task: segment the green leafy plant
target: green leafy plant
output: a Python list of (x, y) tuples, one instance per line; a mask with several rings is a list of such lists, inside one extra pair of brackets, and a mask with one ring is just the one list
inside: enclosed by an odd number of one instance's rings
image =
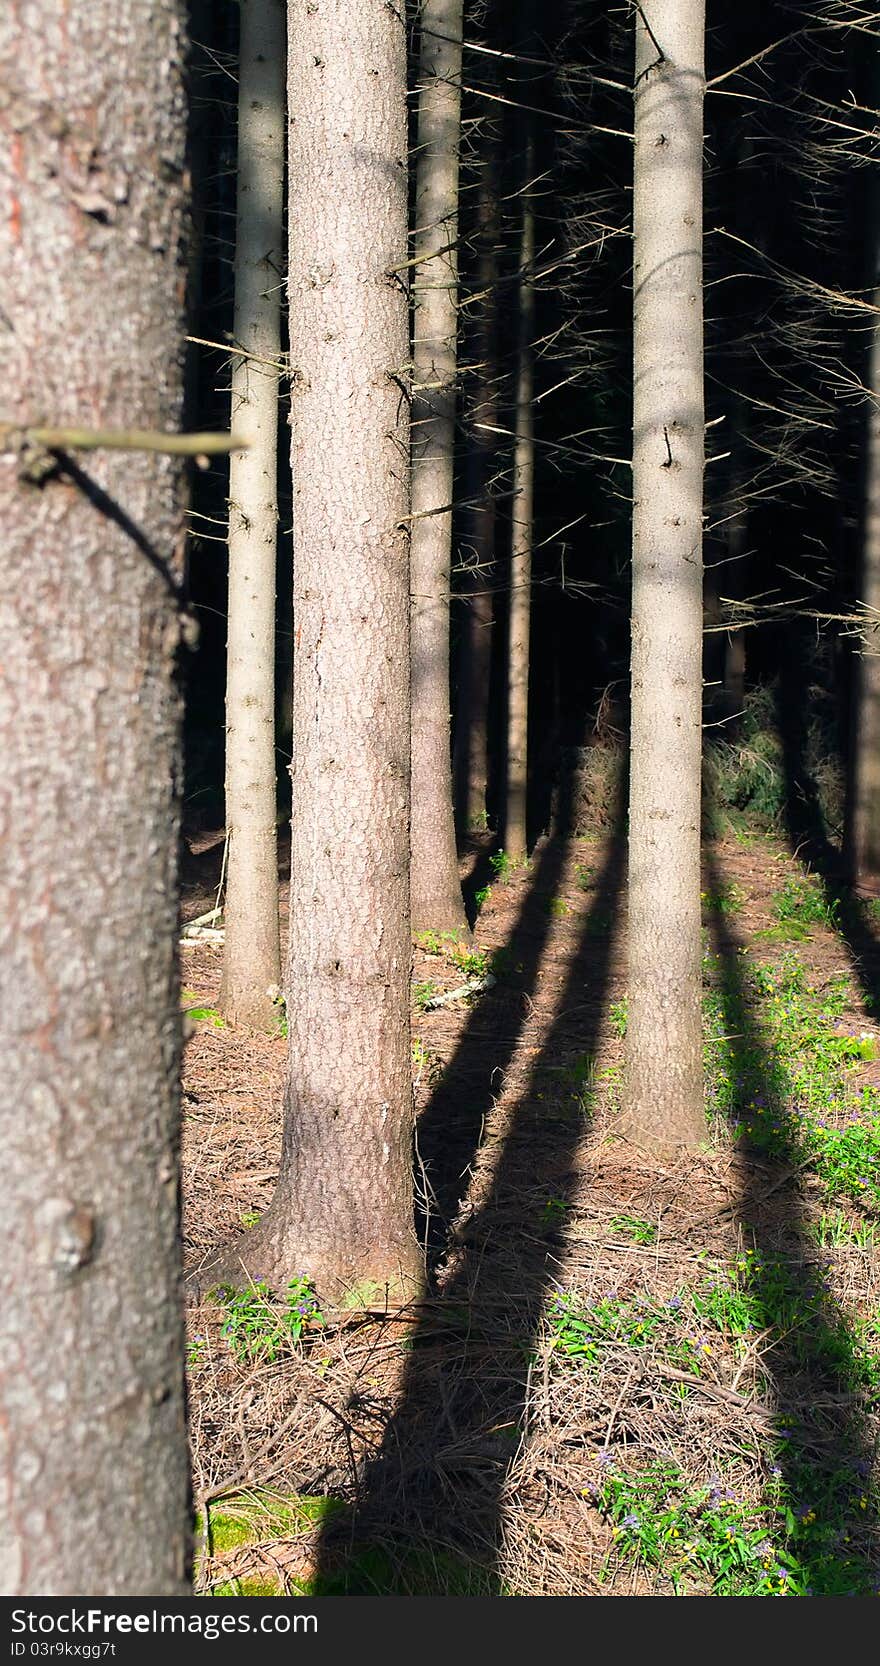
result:
[(610, 1007), (610, 1020), (611, 1026), (615, 1033), (622, 1038), (626, 1033), (628, 1017), (628, 999), (625, 995), (620, 1001), (612, 1003)]
[(440, 1060), (430, 1047), (419, 1037), (414, 1036), (411, 1045), (412, 1062), (415, 1086), (423, 1079), (430, 1082), (438, 1079), (442, 1073), (442, 1065)]
[(437, 987), (432, 981), (428, 980), (412, 984), (412, 998), (418, 1010), (423, 1011), (427, 1009), (432, 999), (437, 993)]
[[(876, 1580), (871, 1556), (853, 1548), (850, 1528), (868, 1506), (866, 1469), (857, 1454), (844, 1448), (830, 1464), (816, 1466), (811, 1452), (793, 1443), (789, 1417), (780, 1413), (768, 1443), (769, 1480), (763, 1501), (748, 1506), (716, 1476), (705, 1486), (694, 1485), (672, 1461), (627, 1467), (625, 1453), (598, 1452), (596, 1478), (581, 1494), (613, 1525), (614, 1555), (658, 1570), (681, 1595), (710, 1585), (716, 1595), (871, 1594)], [(876, 1393), (880, 1382), (880, 1311), (847, 1321), (807, 1267), (749, 1248), (729, 1267), (708, 1264), (695, 1289), (679, 1288), (669, 1299), (611, 1291), (587, 1303), (559, 1288), (551, 1300), (547, 1319), (555, 1351), (562, 1361), (587, 1371), (619, 1369), (620, 1347), (648, 1351), (661, 1373), (664, 1361), (696, 1378), (732, 1348), (744, 1362), (764, 1331), (783, 1339), (790, 1365), (823, 1376), (849, 1390)], [(692, 1392), (684, 1380), (677, 1387), (683, 1400)]]
[(636, 1472), (623, 1467), (610, 1453), (600, 1452), (597, 1478), (581, 1494), (611, 1522), (617, 1555), (663, 1572), (677, 1595), (709, 1582), (716, 1596), (763, 1596), (804, 1593), (806, 1585), (795, 1557), (779, 1542), (780, 1534), (769, 1538), (765, 1521), (756, 1516), (716, 1477), (706, 1486), (692, 1486), (674, 1462), (655, 1462)]
[(184, 1007), (184, 1016), (194, 1023), (201, 1022), (206, 1022), (216, 1027), (225, 1027), (225, 1022), (217, 1009), (207, 1006)]
[(444, 955), (450, 943), (455, 943), (457, 939), (457, 933), (439, 933), (433, 930), (426, 930), (416, 935), (415, 940), (416, 945), (429, 955), (439, 957)]
[(485, 977), (489, 970), (489, 955), (484, 951), (469, 949), (463, 946), (457, 946), (450, 957), (452, 961), (468, 979), (477, 979)]
[(320, 1327), (324, 1321), (309, 1279), (301, 1275), (288, 1283), (284, 1303), (274, 1302), (265, 1283), (259, 1281), (238, 1292), (222, 1286), (218, 1293), (226, 1309), (226, 1317), (220, 1330), (236, 1357), (242, 1360), (274, 1360), (284, 1347), (296, 1345), (308, 1329)]
[(654, 1242), (657, 1234), (655, 1225), (648, 1221), (624, 1214), (613, 1216), (610, 1223), (612, 1230), (628, 1237), (637, 1243), (647, 1245)]
[(501, 848), (490, 856), (489, 862), (497, 881), (502, 884), (506, 883), (514, 872), (529, 866), (528, 858), (524, 857), (518, 858), (512, 856)]
[(592, 1054), (585, 1053), (574, 1059), (562, 1072), (562, 1085), (568, 1096), (576, 1101), (580, 1110), (591, 1113), (595, 1107), (597, 1070), (596, 1060)]
[(822, 1249), (854, 1247), (869, 1252), (877, 1247), (878, 1227), (874, 1221), (854, 1221), (839, 1208), (827, 1212), (823, 1210), (818, 1221), (809, 1223), (806, 1230), (815, 1243)]
[(760, 934), (769, 937), (778, 936), (792, 940), (808, 938), (813, 925), (821, 924), (835, 930), (839, 922), (839, 902), (834, 898), (829, 896), (821, 881), (814, 875), (804, 873), (787, 878), (780, 890), (773, 894), (772, 906), (779, 925)]
[(502, 884), (507, 881), (514, 869), (514, 861), (504, 850), (501, 849), (490, 856), (489, 862), (497, 881)]
[[(484, 977), (489, 969), (489, 957), (487, 952), (474, 949), (467, 940), (463, 941), (459, 933), (425, 931), (416, 938), (417, 945), (427, 954), (443, 958), (462, 972), (468, 978)], [(416, 984), (414, 990), (425, 989), (428, 985)]]
[(281, 990), (277, 988), (269, 992), (272, 996), (276, 1030), (277, 1035), (285, 1040), (288, 1036), (288, 1018), (285, 998)]
[(840, 1030), (839, 1020), (853, 999), (845, 975), (834, 975), (821, 990), (812, 985), (795, 951), (788, 951), (777, 964), (742, 965), (739, 993), (710, 990), (704, 998), (707, 1080), (711, 1104), (752, 1148), (811, 1167), (830, 1196), (845, 1195), (863, 1204), (880, 1205), (880, 1093), (872, 1086), (853, 1087), (853, 1075), (865, 1058), (873, 1055), (877, 1040), (870, 1032), (850, 1033)]
[(207, 1340), (204, 1336), (196, 1335), (190, 1342), (187, 1349), (187, 1363), (190, 1368), (195, 1369), (202, 1363), (202, 1359), (207, 1346)]
[(701, 892), (701, 899), (704, 907), (707, 911), (723, 915), (733, 915), (741, 911), (746, 901), (746, 891), (736, 882), (720, 883), (712, 890)]

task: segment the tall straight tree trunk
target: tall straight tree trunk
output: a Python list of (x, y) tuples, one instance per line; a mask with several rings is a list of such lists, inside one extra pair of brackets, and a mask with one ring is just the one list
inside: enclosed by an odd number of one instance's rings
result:
[(408, 404), (402, 386), (409, 357), (406, 269), (407, 225), (406, 34), (402, 17), (382, 0), (294, 0), (289, 9), (290, 334), (291, 338), (294, 508), (293, 854), (287, 984), (290, 1043), (290, 1070), (280, 1174), (275, 1197), (264, 1218), (199, 1277), (202, 1284), (247, 1272), (278, 1289), (297, 1274), (308, 1273), (328, 1300), (394, 1301), (417, 1285), (421, 1264), (413, 1227), (411, 1062), (409, 1020), (409, 725)]
[(704, 0), (647, 0), (636, 17), (634, 228), (634, 360), (632, 690), (629, 855), (629, 1007), (622, 1130), (641, 1146), (661, 1148), (698, 1143), (705, 1135), (702, 1080), (700, 891), (702, 578), (704, 431), (702, 284), (702, 151), (704, 76)]
[[(178, 1139), (179, 1002), (176, 951), (180, 709), (174, 682), (183, 519), (178, 462), (155, 454), (99, 451), (45, 458), (46, 473), (7, 451), (1, 456), (0, 675), (0, 958), (0, 1072), (4, 1104), (0, 1138), (6, 1220), (0, 1299), (0, 1586), (5, 1594), (178, 1596), (188, 1589), (189, 1485), (179, 1260)], [(42, 0), (0, 11), (0, 116), (4, 210), (0, 223), (3, 293), (4, 418), (93, 427), (180, 429), (183, 384), (184, 6), (174, 0)]]
[(455, 799), (461, 826), (469, 831), (487, 826), (489, 708), (494, 611), (493, 588), (495, 565), (496, 513), (493, 478), (496, 456), (498, 416), (497, 282), (500, 223), (494, 137), (489, 136), (489, 153), (482, 165), (477, 216), (478, 265), (476, 279), (479, 312), (474, 337), (476, 391), (469, 424), (466, 475), (467, 508), (462, 542), (467, 571), (462, 585), (463, 616), (458, 651), (458, 695), (454, 752)]
[(534, 153), (533, 143), (530, 136), (526, 148), (520, 252), (519, 318), (514, 449), (508, 657), (507, 774), (504, 844), (508, 855), (518, 861), (526, 856), (527, 846), (528, 735), (531, 592), (534, 488), (534, 449), (533, 426), (535, 301), (533, 275), (535, 252), (535, 214), (530, 192)]
[[(867, 612), (864, 646), (855, 660), (853, 715), (851, 731), (847, 811), (844, 846), (848, 872), (852, 880), (880, 875), (880, 627), (880, 407), (880, 316), (873, 325), (867, 384), (873, 392), (866, 406), (859, 597)], [(869, 196), (873, 210), (871, 232), (874, 242), (874, 301), (880, 309), (880, 187), (875, 186)]]
[(412, 414), (412, 761), (411, 900), (413, 929), (468, 930), (458, 873), (453, 813), (450, 745), (449, 608), (450, 603), (458, 311), (458, 203), (463, 0), (423, 0), (420, 13), (419, 103), (415, 204), (413, 353), (415, 384)]
[(282, 223), (285, 137), (284, 72), (286, 17), (285, 0), (240, 0), (238, 138), (234, 337), (246, 356), (232, 357), (232, 419), (236, 430), (250, 445), (230, 457), (228, 630), (226, 712), (226, 829), (229, 838), (221, 1009), (229, 1019), (255, 1027), (271, 1028), (276, 1015), (271, 992), (281, 980), (276, 821), (275, 710), (275, 599), (277, 524), (278, 363), (281, 350)]

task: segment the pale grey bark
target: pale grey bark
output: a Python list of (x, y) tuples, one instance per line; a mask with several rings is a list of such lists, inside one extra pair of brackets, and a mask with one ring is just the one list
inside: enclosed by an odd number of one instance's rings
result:
[[(180, 712), (174, 681), (183, 518), (179, 462), (167, 456), (100, 451), (61, 463), (40, 487), (22, 478), (15, 456), (0, 456), (3, 541), (0, 563), (0, 966), (0, 1142), (6, 1222), (0, 1286), (0, 1585), (6, 1595), (177, 1596), (188, 1589), (190, 1520), (179, 1263), (178, 1156), (179, 1001), (175, 946)], [(34, 0), (0, 9), (0, 124), (3, 412), (12, 422), (116, 428), (181, 428), (184, 265), (180, 245), (185, 192), (184, 7), (175, 0)]]
[(482, 161), (477, 216), (477, 315), (473, 338), (476, 386), (469, 415), (465, 480), (467, 505), (459, 556), (465, 570), (460, 599), (464, 611), (459, 638), (456, 726), (454, 750), (455, 799), (460, 822), (468, 831), (487, 827), (489, 701), (494, 617), (493, 584), (495, 566), (496, 510), (493, 474), (496, 458), (498, 411), (497, 271), (500, 224), (496, 160), (497, 138), (489, 133), (487, 154)]
[(702, 286), (702, 125), (704, 86), (704, 0), (646, 0), (636, 20), (634, 223), (634, 355), (632, 709), (629, 841), (629, 1008), (622, 1131), (642, 1146), (659, 1148), (698, 1143), (704, 1136), (701, 1024), (700, 843), (703, 468), (704, 433)]
[(403, 16), (382, 0), (293, 0), (289, 10), (290, 307), (294, 505), (293, 851), (287, 991), (290, 1033), (290, 1072), (281, 1168), (275, 1199), (261, 1222), (199, 1276), (202, 1284), (249, 1274), (279, 1288), (300, 1272), (309, 1274), (328, 1300), (394, 1301), (416, 1287), (421, 1264), (413, 1227), (412, 1149), (413, 1121), (409, 1020), (409, 836), (408, 305), (405, 279), (407, 232), (406, 38)]
[(528, 732), (531, 595), (535, 458), (533, 428), (535, 297), (533, 275), (535, 252), (535, 219), (531, 176), (534, 151), (530, 141), (526, 151), (526, 183), (522, 199), (519, 299), (519, 340), (516, 380), (515, 443), (514, 447), (508, 659), (507, 778), (504, 842), (506, 853), (517, 861), (525, 858), (527, 847)]
[(413, 930), (468, 930), (459, 881), (453, 816), (449, 695), (449, 639), (458, 313), (458, 221), (462, 0), (423, 0), (420, 11), (419, 97), (415, 205), (413, 358), (415, 383), (412, 412), (412, 537), (411, 541), (412, 767), (411, 897)]
[(221, 1009), (231, 1021), (268, 1029), (276, 1022), (273, 995), (281, 980), (276, 822), (274, 643), (277, 524), (278, 363), (280, 355), (285, 119), (284, 95), (286, 14), (284, 0), (240, 0), (240, 24), (234, 338), (247, 356), (232, 356), (231, 426), (249, 444), (230, 459), (228, 548), (229, 565), (226, 714), (226, 824), (228, 847)]

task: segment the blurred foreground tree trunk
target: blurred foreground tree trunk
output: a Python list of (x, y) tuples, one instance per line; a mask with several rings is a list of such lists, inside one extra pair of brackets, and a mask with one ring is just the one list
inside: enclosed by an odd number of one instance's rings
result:
[[(187, 1591), (190, 1535), (178, 1193), (178, 1084), (180, 1029), (176, 944), (180, 708), (175, 684), (183, 515), (179, 462), (156, 454), (97, 451), (73, 455), (0, 455), (3, 542), (0, 584), (0, 823), (4, 856), (0, 865), (0, 1068), (5, 1106), (0, 1137), (6, 1218), (0, 1320), (0, 1588), (8, 1595), (177, 1596)], [(182, 405), (185, 7), (176, 0), (44, 0), (0, 11), (0, 116), (4, 211), (2, 215), (4, 419), (95, 427), (179, 429)]]
[(411, 542), (412, 638), (412, 763), (411, 898), (413, 930), (468, 931), (458, 872), (453, 813), (450, 744), (450, 605), (458, 314), (458, 208), (463, 0), (423, 0), (420, 12), (419, 96), (415, 202), (413, 355), (415, 384), (412, 409), (412, 538)]
[(198, 1275), (201, 1285), (252, 1276), (280, 1289), (298, 1274), (309, 1274), (325, 1298), (383, 1305), (413, 1292), (422, 1268), (413, 1226), (409, 875), (409, 503), (407, 231), (406, 35), (403, 18), (384, 1), (294, 0), (289, 9), (289, 266), (294, 494), (293, 843), (287, 983), (290, 1068), (281, 1168), (275, 1198), (260, 1222)]
[(232, 424), (250, 446), (231, 455), (229, 489), (229, 568), (226, 721), (226, 825), (228, 845), (223, 972), (220, 1005), (227, 1018), (257, 1028), (274, 1028), (277, 1013), (272, 992), (281, 982), (276, 819), (275, 704), (275, 603), (278, 512), (277, 501), (278, 371), (281, 349), (282, 225), (285, 139), (284, 70), (286, 23), (285, 0), (240, 0), (240, 24), (234, 342), (243, 352), (232, 357)]
[(642, 1147), (663, 1149), (705, 1138), (702, 1073), (700, 876), (704, 411), (703, 367), (702, 200), (705, 0), (647, 0), (636, 16), (634, 208), (634, 335), (632, 685), (629, 854), (629, 1006), (621, 1131)]

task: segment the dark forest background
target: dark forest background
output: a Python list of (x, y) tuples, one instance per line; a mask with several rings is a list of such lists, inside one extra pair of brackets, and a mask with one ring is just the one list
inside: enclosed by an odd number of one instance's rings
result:
[[(799, 806), (820, 810), (825, 833), (838, 841), (843, 824), (863, 516), (867, 358), (876, 260), (874, 68), (870, 43), (858, 28), (841, 28), (853, 7), (756, 2), (708, 11), (705, 223), (707, 392), (705, 716), (708, 825), (742, 810), (771, 824), (783, 815), (786, 752), (799, 751)], [(631, 21), (628, 11), (569, 0), (519, 10), (487, 1), (467, 19), (463, 109), (459, 445), (452, 650), (473, 585), (492, 591), (494, 614), (488, 813), (496, 824), (503, 792), (504, 667), (516, 328), (518, 207), (527, 134), (533, 135), (537, 238), (536, 490), (530, 704), (531, 836), (548, 826), (561, 758), (578, 766), (594, 812), (613, 770), (593, 755), (622, 744), (627, 730), (631, 380)], [(192, 149), (195, 197), (191, 332), (206, 345), (191, 345), (189, 422), (195, 427), (222, 426), (229, 416), (224, 343), (231, 339), (235, 201), (237, 9), (193, 0)], [(194, 477), (189, 585), (202, 634), (187, 684), (187, 828), (223, 825), (226, 463), (222, 458)], [(291, 512), (283, 445), (278, 563), (278, 747), (281, 815), (290, 753)], [(495, 560), (474, 578), (472, 527), (474, 438), (491, 405), (490, 474), (495, 513)], [(494, 328), (485, 329), (487, 258), (494, 275)], [(489, 231), (485, 220), (487, 170), (495, 207)], [(453, 670), (453, 722), (462, 723)]]

